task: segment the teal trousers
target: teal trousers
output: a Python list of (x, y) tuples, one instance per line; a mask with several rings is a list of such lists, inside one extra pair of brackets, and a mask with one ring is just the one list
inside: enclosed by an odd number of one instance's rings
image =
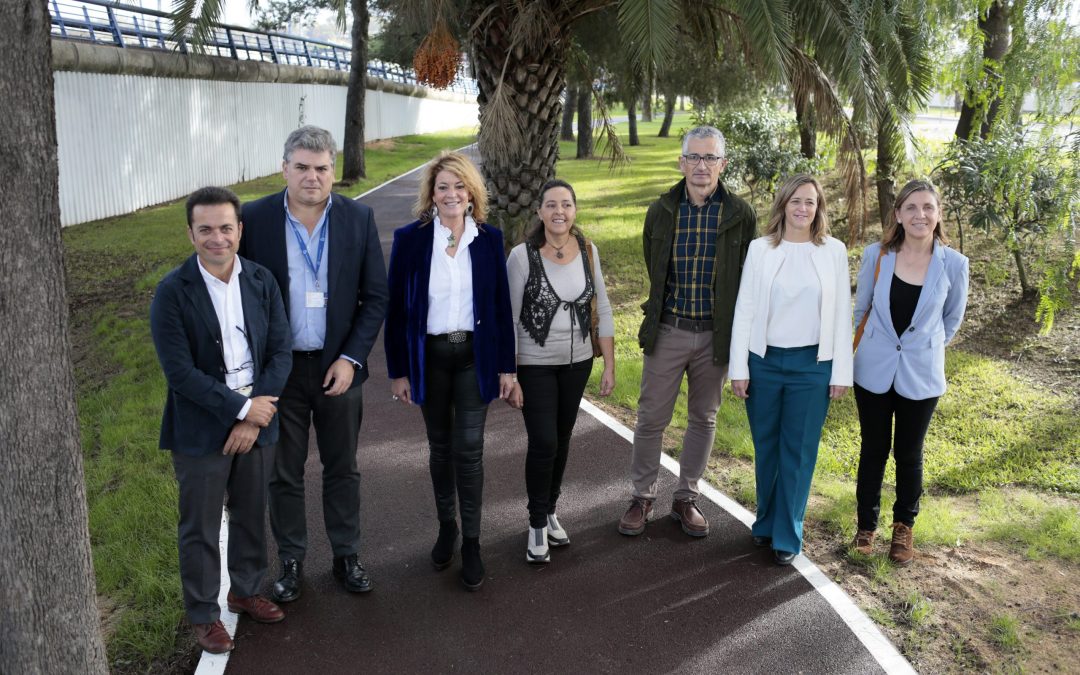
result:
[(750, 383), (746, 408), (754, 446), (757, 502), (757, 516), (752, 528), (752, 535), (771, 538), (773, 550), (800, 553), (802, 545), (803, 521), (823, 426), (829, 406), (828, 390), (833, 362), (817, 360), (818, 345), (793, 348), (768, 347), (764, 358), (751, 353), (749, 357)]

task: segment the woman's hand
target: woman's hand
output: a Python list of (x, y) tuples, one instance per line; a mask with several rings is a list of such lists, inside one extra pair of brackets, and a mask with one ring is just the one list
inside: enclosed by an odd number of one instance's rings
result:
[(507, 400), (513, 392), (514, 387), (516, 384), (516, 373), (503, 373), (499, 375), (499, 397), (502, 399)]
[(406, 404), (411, 404), (411, 388), (407, 376), (400, 378), (391, 379), (391, 392), (394, 400), (399, 400)]
[(513, 384), (513, 390), (506, 400), (511, 407), (520, 410), (523, 406), (523, 394), (519, 383), (515, 382)]
[(848, 390), (848, 386), (830, 385), (829, 388), (829, 395), (830, 399), (835, 400), (842, 398)]
[(609, 396), (613, 391), (615, 384), (615, 379), (614, 364), (612, 363), (605, 366), (601, 376), (599, 394), (603, 397)]
[(732, 389), (735, 396), (741, 399), (747, 399), (749, 394), (748, 393), (749, 379), (742, 379), (740, 380), (731, 380)]

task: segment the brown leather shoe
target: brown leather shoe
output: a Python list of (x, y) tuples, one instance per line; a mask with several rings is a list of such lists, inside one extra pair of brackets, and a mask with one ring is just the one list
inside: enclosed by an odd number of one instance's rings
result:
[(633, 497), (629, 508), (619, 521), (618, 528), (619, 533), (629, 536), (635, 536), (641, 534), (644, 530), (650, 513), (652, 509), (653, 500), (639, 497)]
[(892, 539), (889, 555), (889, 559), (899, 566), (906, 566), (912, 562), (914, 556), (913, 541), (913, 529), (903, 523), (895, 522), (892, 526), (893, 530)]
[(680, 522), (685, 533), (693, 537), (705, 537), (709, 532), (709, 523), (697, 506), (694, 499), (675, 499), (672, 504), (670, 516)]
[(868, 556), (872, 555), (873, 551), (873, 543), (876, 536), (876, 531), (872, 530), (858, 530), (851, 546), (852, 549), (863, 555)]
[(227, 596), (227, 605), (229, 610), (238, 614), (246, 614), (255, 621), (261, 623), (276, 623), (282, 621), (286, 616), (279, 606), (260, 595), (256, 595), (245, 598), (238, 598), (230, 591)]
[(193, 629), (199, 646), (207, 652), (214, 654), (220, 654), (232, 651), (234, 647), (234, 643), (220, 620), (210, 624), (192, 624)]

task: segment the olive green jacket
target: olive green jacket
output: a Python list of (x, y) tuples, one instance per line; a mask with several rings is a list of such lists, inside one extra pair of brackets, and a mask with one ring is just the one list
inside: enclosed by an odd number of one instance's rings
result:
[[(719, 182), (723, 209), (717, 234), (713, 307), (713, 360), (716, 365), (727, 364), (733, 318), (743, 265), (750, 242), (756, 237), (756, 213), (749, 204), (729, 191)], [(639, 332), (639, 344), (646, 355), (651, 354), (655, 345), (664, 304), (665, 289), (673, 246), (674, 231), (679, 211), (679, 203), (685, 193), (685, 178), (650, 205), (646, 215), (642, 240), (645, 262), (649, 278), (649, 296), (642, 306), (644, 316)]]

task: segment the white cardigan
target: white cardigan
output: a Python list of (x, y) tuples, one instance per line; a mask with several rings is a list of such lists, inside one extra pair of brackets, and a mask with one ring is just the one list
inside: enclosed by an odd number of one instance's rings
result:
[[(732, 380), (749, 380), (749, 352), (764, 358), (767, 349), (766, 328), (768, 320), (772, 283), (786, 256), (782, 249), (772, 245), (771, 237), (759, 237), (750, 244), (742, 275), (735, 311), (729, 358), (728, 377)], [(821, 288), (821, 321), (817, 361), (832, 360), (831, 385), (851, 386), (853, 381), (852, 309), (846, 245), (834, 238), (827, 236), (823, 245), (814, 247), (811, 257)]]

